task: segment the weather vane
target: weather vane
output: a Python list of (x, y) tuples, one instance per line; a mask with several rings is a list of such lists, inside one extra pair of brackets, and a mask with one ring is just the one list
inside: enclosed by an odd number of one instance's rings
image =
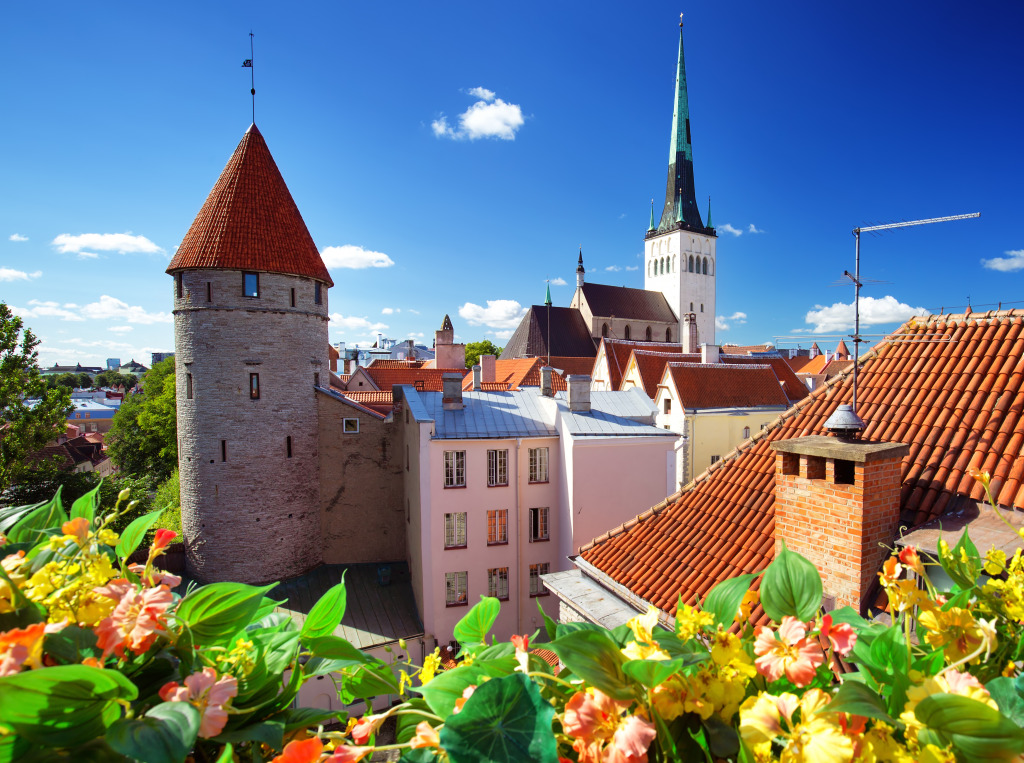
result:
[(684, 14), (682, 13), (680, 13), (680, 22), (679, 24), (681, 28), (683, 25), (683, 18)]
[(253, 56), (253, 34), (250, 30), (250, 58), (243, 61), (242, 68), (250, 68), (251, 80), (252, 111), (252, 121), (255, 122), (255, 94), (254, 79)]

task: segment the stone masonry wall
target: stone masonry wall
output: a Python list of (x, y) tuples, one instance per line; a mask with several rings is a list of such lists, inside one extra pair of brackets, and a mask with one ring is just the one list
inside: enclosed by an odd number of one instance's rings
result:
[(803, 555), (815, 564), (822, 576), (825, 595), (835, 596), (835, 607), (850, 606), (859, 611), (868, 603), (863, 601), (890, 551), (879, 544), (892, 545), (898, 526), (902, 457), (855, 463), (853, 484), (835, 483), (835, 459), (778, 452), (776, 462), (775, 537), (777, 553), (784, 539), (788, 548)]
[[(252, 583), (266, 582), (301, 574), (321, 561), (317, 406), (314, 391), (314, 373), (328, 382), (327, 286), (322, 286), (322, 304), (314, 304), (314, 280), (278, 274), (259, 273), (259, 298), (243, 297), (242, 272), (232, 270), (196, 270), (182, 272), (184, 292), (180, 298), (173, 278), (179, 453), (183, 526), (189, 573), (204, 581), (231, 580)], [(259, 374), (260, 399), (250, 398), (250, 373)], [(188, 399), (188, 374), (191, 378), (192, 398)]]
[[(363, 412), (324, 393), (318, 393), (318, 401), (322, 554), (325, 563), (352, 563), (397, 561), (406, 559), (406, 526), (404, 504), (404, 452), (400, 426)], [(344, 419), (356, 419), (360, 430), (356, 433), (344, 431)]]

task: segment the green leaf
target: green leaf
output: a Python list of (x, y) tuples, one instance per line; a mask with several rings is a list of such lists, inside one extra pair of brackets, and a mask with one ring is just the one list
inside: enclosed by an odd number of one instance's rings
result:
[(200, 713), (188, 702), (164, 702), (153, 707), (141, 718), (119, 720), (107, 730), (106, 741), (117, 752), (144, 763), (183, 763), (196, 741), (200, 725)]
[(567, 666), (573, 673), (611, 697), (621, 700), (633, 698), (633, 692), (622, 669), (625, 660), (617, 644), (603, 631), (582, 630), (567, 634), (551, 643), (547, 647), (556, 653), (563, 664)]
[(188, 594), (180, 603), (175, 613), (176, 618), (191, 631), (193, 643), (203, 647), (221, 645), (246, 627), (259, 607), (263, 595), (275, 585), (258, 587), (237, 583), (223, 582), (200, 587)]
[(306, 618), (301, 630), (302, 639), (304, 643), (316, 638), (333, 634), (335, 629), (340, 623), (345, 612), (347, 597), (344, 579), (346, 569), (342, 574), (342, 581), (326, 592), (312, 608)]
[(651, 688), (658, 686), (671, 676), (680, 671), (685, 665), (684, 660), (628, 660), (621, 665), (623, 672), (646, 687)]
[(273, 720), (282, 722), (286, 733), (302, 728), (312, 728), (339, 720), (339, 713), (316, 708), (298, 707), (300, 708), (288, 708), (274, 716)]
[[(396, 720), (395, 741), (399, 744), (404, 744), (410, 741), (415, 735), (415, 728), (419, 722), (427, 720), (424, 716), (414, 712), (404, 712), (396, 716)], [(430, 708), (424, 700), (420, 698), (414, 698), (408, 701), (408, 710), (416, 710), (426, 712), (430, 712)]]
[(250, 635), (249, 639), (253, 642), (254, 664), (252, 671), (238, 681), (238, 695), (235, 702), (236, 707), (249, 705), (252, 699), (268, 684), (273, 684), (274, 690), (270, 696), (276, 696), (278, 687), (282, 685), (282, 674), (296, 659), (299, 647), (299, 633), (293, 632), (268, 632)]
[(499, 763), (518, 763), (522, 761), (534, 761), (538, 763), (558, 763), (557, 747), (552, 728), (554, 707), (543, 699), (537, 686), (520, 672), (506, 677), (493, 679), (478, 687), (459, 713), (448, 718), (440, 733), (441, 746), (447, 753), (452, 763), (479, 763), (484, 760)]
[(557, 624), (545, 611), (541, 605), (540, 597), (537, 600), (537, 606), (540, 613), (542, 615), (548, 640), (553, 642), (557, 637)]
[(59, 528), (68, 519), (60, 498), (62, 488), (58, 488), (56, 494), (50, 501), (40, 504), (27, 513), (20, 516), (7, 534), (8, 541), (12, 543), (35, 543), (38, 539), (38, 534), (48, 529)]
[(133, 553), (139, 546), (144, 538), (147, 531), (159, 520), (163, 510), (148, 513), (133, 520), (120, 535), (120, 539), (116, 546), (116, 552), (120, 558), (125, 559)]
[(830, 612), (834, 624), (849, 624), (859, 633), (861, 628), (868, 628), (872, 626), (872, 623), (865, 619), (855, 610), (851, 607), (845, 606)]
[(52, 501), (46, 501), (33, 504), (14, 506), (9, 506), (0, 508), (0, 533), (9, 534), (12, 528), (19, 522), (33, 512), (43, 506), (51, 503)]
[(121, 710), (118, 700), (134, 700), (137, 696), (136, 687), (124, 676), (116, 671), (77, 665), (68, 665), (28, 671), (0, 678), (0, 718), (3, 724), (33, 743), (51, 747), (74, 747), (104, 734), (107, 727), (120, 718)]
[(715, 585), (707, 595), (702, 605), (702, 609), (712, 615), (716, 625), (728, 629), (739, 614), (740, 605), (752, 582), (758, 577), (760, 573), (752, 573), (738, 576), (721, 582)]
[(783, 540), (781, 551), (766, 569), (760, 588), (760, 596), (763, 609), (775, 622), (780, 622), (784, 616), (788, 615), (803, 621), (808, 621), (814, 618), (820, 609), (822, 601), (822, 583), (819, 573), (812, 563), (802, 556), (787, 549)]
[(90, 491), (75, 500), (72, 506), (70, 517), (73, 519), (81, 517), (86, 519), (91, 522), (95, 516), (95, 512), (99, 505), (99, 493), (102, 482)]
[(86, 657), (99, 655), (101, 650), (97, 648), (97, 636), (93, 630), (82, 628), (76, 625), (70, 625), (57, 632), (44, 635), (44, 652), (60, 662), (68, 664), (81, 664)]
[(343, 668), (342, 673), (346, 676), (345, 689), (358, 699), (369, 700), (378, 696), (400, 693), (398, 682), (391, 667), (378, 660), (372, 660), (365, 664)]
[(1014, 679), (1006, 677), (999, 677), (988, 682), (986, 686), (992, 698), (998, 704), (1000, 712), (1018, 725), (1024, 727), (1024, 699), (1019, 692)]
[(214, 763), (233, 763), (234, 759), (233, 744), (227, 743)]
[(487, 635), (498, 615), (500, 610), (500, 604), (497, 598), (481, 596), (481, 600), (470, 609), (467, 613), (456, 625), (454, 629), (454, 638), (464, 647), (484, 643)]
[(887, 712), (885, 704), (881, 697), (874, 691), (861, 682), (847, 680), (839, 688), (827, 707), (827, 712), (840, 712), (858, 715), (883, 721), (894, 726), (895, 722)]
[(917, 719), (947, 744), (952, 743), (955, 749), (967, 760), (983, 760), (1006, 759), (1024, 752), (1024, 730), (996, 710), (975, 699), (951, 694), (935, 694), (925, 698), (916, 707), (914, 712)]
[(439, 673), (426, 684), (412, 689), (421, 694), (433, 713), (445, 720), (452, 712), (457, 699), (461, 698), (465, 689), (472, 685), (479, 685), (482, 681), (482, 676), (487, 675), (485, 671), (474, 665), (460, 665), (459, 667)]
[(710, 752), (715, 759), (730, 759), (736, 756), (739, 751), (740, 745), (739, 736), (736, 731), (731, 725), (726, 723), (718, 715), (712, 715), (707, 719), (702, 721), (702, 723)]
[(709, 648), (695, 638), (684, 642), (673, 633), (655, 628), (653, 635), (655, 642), (674, 659), (680, 659), (684, 661), (684, 665), (691, 665), (704, 661), (710, 657)]
[(268, 720), (242, 726), (223, 733), (213, 739), (218, 743), (233, 743), (259, 742), (267, 745), (276, 750), (280, 750), (283, 746), (284, 728), (283, 722), (272, 720)]
[(312, 639), (308, 646), (314, 657), (331, 660), (340, 660), (352, 663), (364, 663), (368, 661), (369, 657), (343, 638), (335, 636), (326, 636)]

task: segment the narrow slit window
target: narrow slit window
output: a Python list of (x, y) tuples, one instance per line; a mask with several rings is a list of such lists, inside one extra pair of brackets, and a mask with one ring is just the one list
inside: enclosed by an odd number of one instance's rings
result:
[(206, 286), (206, 300), (208, 303), (212, 302), (212, 283), (207, 281)]
[(259, 274), (254, 272), (243, 272), (243, 296), (251, 298), (259, 298)]
[(314, 386), (320, 386), (320, 375), (318, 372), (314, 372)]
[(319, 282), (315, 282), (314, 289), (314, 298), (315, 304), (319, 305), (322, 304), (322, 284)]
[(291, 436), (286, 436), (286, 452), (287, 458), (293, 458), (292, 440)]
[(183, 297), (183, 273), (179, 273), (175, 275), (176, 287), (176, 297), (180, 299)]
[(290, 289), (290, 305), (293, 309), (296, 305), (296, 291), (294, 287)]
[(226, 440), (220, 440), (221, 450), (221, 461), (226, 463)]
[(191, 373), (186, 373), (186, 399), (193, 399), (193, 377)]
[(251, 399), (260, 399), (259, 373), (250, 373), (250, 384), (249, 386)]

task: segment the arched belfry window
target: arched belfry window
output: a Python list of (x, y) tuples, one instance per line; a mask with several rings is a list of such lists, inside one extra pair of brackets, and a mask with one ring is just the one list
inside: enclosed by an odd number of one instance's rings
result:
[(672, 261), (672, 265), (671, 270), (673, 273), (678, 272), (677, 269), (677, 260), (676, 256), (673, 256)]
[(630, 340), (631, 336), (631, 334), (630, 327), (627, 325), (624, 330), (624, 337), (626, 340)]
[(605, 323), (602, 327), (602, 337), (608, 337), (609, 332), (609, 328), (607, 323)]
[(660, 262), (660, 274), (664, 275), (666, 271), (665, 268), (665, 260), (663, 257)]
[(688, 260), (688, 272), (694, 272), (694, 260), (693, 256), (690, 256)]
[(666, 342), (671, 342), (672, 340), (671, 332), (671, 328), (667, 328), (666, 330), (665, 339)]
[(651, 340), (652, 342), (652, 329), (649, 325), (646, 329), (646, 341), (650, 342)]
[(703, 271), (702, 271), (704, 275), (708, 275), (708, 261), (706, 257), (703, 260)]

